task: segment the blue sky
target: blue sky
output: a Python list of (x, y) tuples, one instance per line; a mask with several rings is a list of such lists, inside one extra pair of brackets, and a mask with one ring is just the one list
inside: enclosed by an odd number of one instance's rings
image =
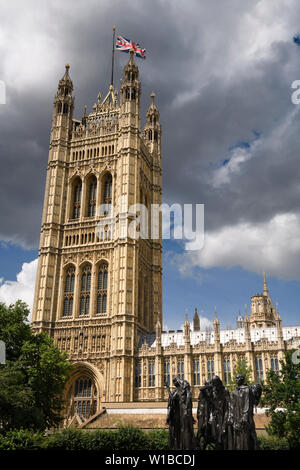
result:
[[(235, 327), (235, 323), (239, 310), (243, 314), (246, 303), (248, 314), (250, 311), (250, 302), (251, 296), (263, 292), (263, 278), (262, 274), (247, 271), (240, 267), (226, 268), (215, 268), (207, 269), (195, 268), (190, 277), (185, 277), (178, 271), (177, 266), (173, 264), (168, 256), (168, 251), (182, 253), (176, 241), (164, 241), (163, 270), (163, 302), (164, 322), (171, 329), (179, 328), (184, 321), (187, 310), (190, 321), (193, 317), (195, 306), (198, 310), (198, 314), (213, 321), (215, 305), (221, 325)], [(273, 277), (267, 277), (270, 295), (275, 306), (278, 301), (278, 307), (285, 325), (294, 325), (299, 324), (299, 281), (281, 281)]]

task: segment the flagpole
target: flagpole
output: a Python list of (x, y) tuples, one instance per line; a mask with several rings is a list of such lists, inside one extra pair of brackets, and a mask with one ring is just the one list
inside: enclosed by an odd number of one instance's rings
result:
[(115, 45), (115, 31), (116, 27), (114, 24), (113, 29), (113, 36), (112, 53), (112, 63), (111, 80), (111, 86), (113, 86), (114, 74), (114, 61)]

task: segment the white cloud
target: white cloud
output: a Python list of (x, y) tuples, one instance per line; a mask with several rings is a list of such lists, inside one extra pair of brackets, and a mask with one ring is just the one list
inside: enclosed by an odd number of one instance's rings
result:
[(23, 263), (21, 271), (17, 275), (17, 281), (12, 281), (0, 279), (0, 301), (8, 305), (14, 303), (19, 299), (27, 303), (32, 312), (34, 292), (36, 274), (37, 266), (37, 259), (36, 259), (29, 263)]
[(233, 149), (232, 155), (229, 160), (227, 164), (222, 166), (215, 171), (212, 179), (212, 183), (214, 187), (218, 188), (224, 184), (230, 183), (231, 176), (239, 172), (241, 165), (251, 158), (251, 155), (248, 149), (241, 148)]
[(231, 226), (225, 226), (218, 230), (205, 233), (205, 242), (203, 250), (183, 253), (182, 258), (183, 266), (181, 270), (181, 274), (189, 273), (196, 267), (205, 268), (242, 266), (244, 269), (260, 273), (264, 270), (270, 275), (280, 278), (300, 280), (300, 215), (295, 213), (283, 213), (275, 216), (268, 221), (259, 224), (241, 223)]

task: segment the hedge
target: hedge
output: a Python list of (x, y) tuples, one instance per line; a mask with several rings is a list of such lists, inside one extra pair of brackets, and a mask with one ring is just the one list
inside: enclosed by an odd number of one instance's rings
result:
[[(110, 451), (143, 450), (161, 451), (168, 450), (168, 430), (154, 430), (147, 432), (132, 426), (123, 426), (116, 430), (101, 430), (85, 431), (80, 429), (72, 428), (65, 429), (48, 436), (28, 430), (9, 431), (5, 434), (0, 434), (0, 450), (34, 450), (38, 449), (53, 450), (93, 451), (102, 450)], [(284, 439), (279, 439), (258, 435), (259, 447), (262, 450), (288, 450), (288, 445)]]

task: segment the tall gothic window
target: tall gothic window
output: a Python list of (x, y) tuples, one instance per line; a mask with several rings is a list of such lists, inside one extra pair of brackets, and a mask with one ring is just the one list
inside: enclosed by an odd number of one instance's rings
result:
[(139, 360), (136, 364), (135, 369), (135, 386), (138, 388), (142, 386), (142, 365), (140, 361)]
[(155, 362), (154, 360), (150, 360), (149, 362), (148, 379), (148, 386), (150, 387), (154, 387), (155, 385)]
[(89, 315), (90, 300), (91, 278), (91, 269), (90, 265), (86, 265), (83, 270), (81, 278), (81, 283), (80, 304), (80, 315)]
[(73, 266), (68, 268), (66, 275), (65, 281), (64, 298), (63, 312), (63, 316), (72, 316), (73, 310), (74, 291), (75, 279), (75, 269)]
[(97, 391), (96, 387), (94, 383), (89, 377), (85, 376), (80, 376), (71, 386), (68, 395), (68, 404), (69, 416), (79, 415), (84, 420), (97, 413)]
[(103, 183), (103, 190), (102, 203), (104, 206), (103, 216), (109, 214), (110, 210), (110, 206), (112, 202), (112, 176), (110, 173), (106, 173), (102, 181)]
[(212, 358), (208, 358), (207, 361), (207, 375), (208, 380), (211, 380), (214, 374), (214, 359)]
[(273, 356), (272, 358), (271, 356), (271, 368), (275, 373), (279, 374), (279, 362), (277, 356)]
[(107, 298), (108, 276), (108, 267), (107, 263), (102, 263), (99, 267), (98, 275), (97, 296), (97, 314), (105, 314), (107, 311)]
[(165, 360), (164, 363), (164, 383), (168, 385), (170, 385), (170, 362), (169, 360)]
[(183, 359), (179, 359), (177, 362), (177, 371), (178, 375), (181, 380), (184, 380), (184, 361)]
[(199, 359), (193, 359), (193, 385), (200, 385), (200, 368)]
[(262, 358), (258, 357), (256, 357), (255, 362), (256, 372), (257, 382), (260, 383), (264, 380), (263, 367), (263, 363)]
[(80, 217), (81, 201), (82, 183), (80, 179), (78, 179), (75, 184), (74, 187), (73, 207), (73, 219), (76, 219)]
[(228, 358), (224, 358), (224, 379), (225, 385), (228, 385), (230, 383), (231, 375), (231, 370), (230, 359)]
[(90, 179), (88, 189), (88, 217), (94, 217), (96, 212), (96, 202), (97, 184), (97, 180), (95, 176), (94, 176)]

